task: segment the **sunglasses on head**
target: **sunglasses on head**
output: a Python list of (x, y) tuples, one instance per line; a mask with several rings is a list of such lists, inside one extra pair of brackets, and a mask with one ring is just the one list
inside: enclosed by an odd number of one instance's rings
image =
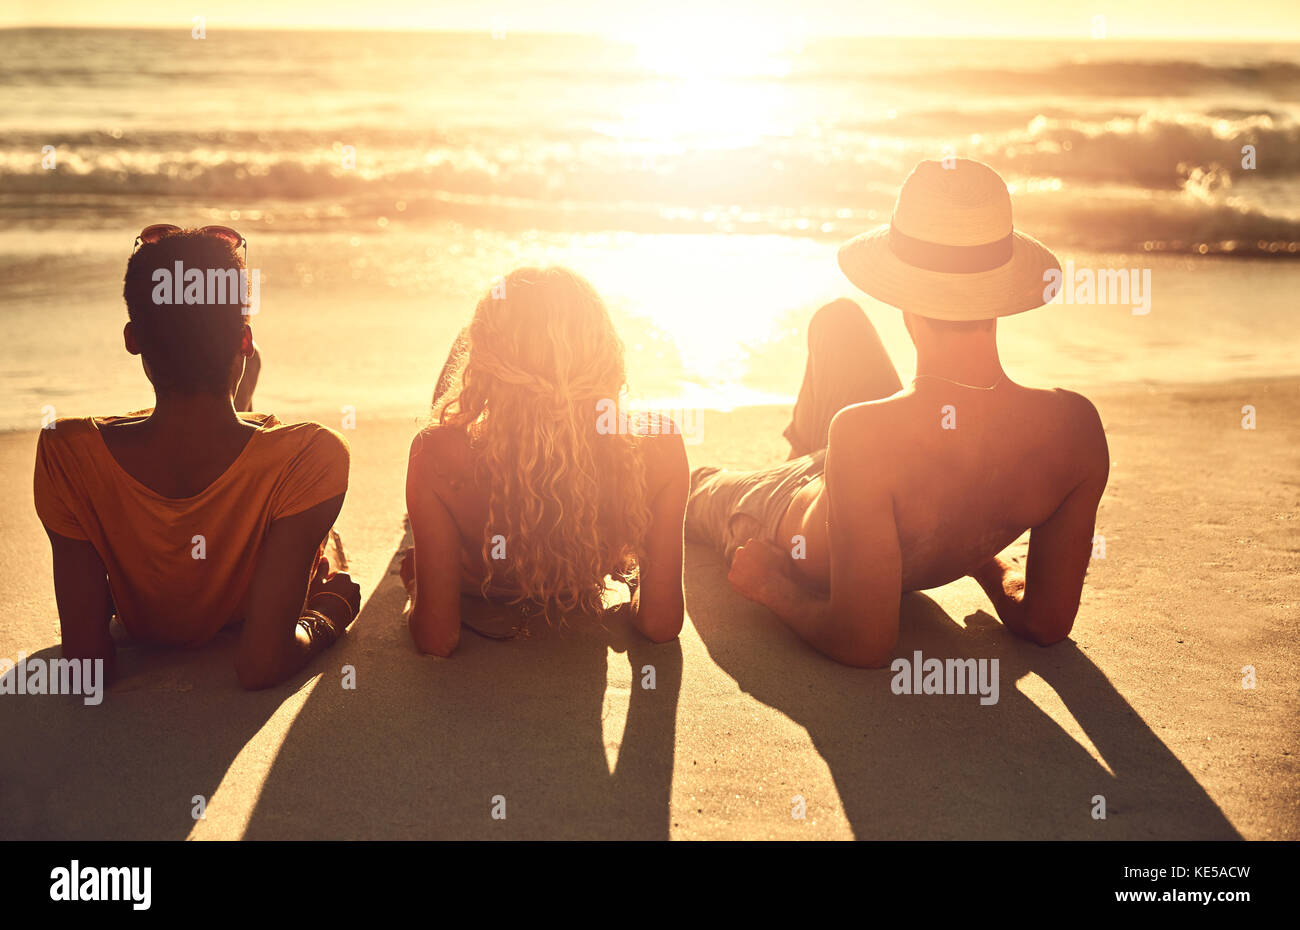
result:
[[(144, 228), (136, 238), (134, 246), (136, 250), (144, 243), (154, 243), (165, 237), (183, 231), (182, 227), (171, 224), (154, 224)], [(237, 231), (230, 227), (218, 225), (208, 225), (197, 230), (201, 235), (217, 237), (230, 242), (237, 248), (243, 248), (247, 259), (247, 240)]]

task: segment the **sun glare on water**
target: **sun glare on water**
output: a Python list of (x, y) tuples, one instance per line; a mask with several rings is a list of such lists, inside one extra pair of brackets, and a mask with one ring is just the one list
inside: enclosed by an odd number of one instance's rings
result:
[(637, 66), (658, 78), (657, 91), (650, 99), (634, 103), (623, 110), (624, 130), (629, 136), (664, 145), (679, 144), (687, 140), (722, 147), (748, 144), (764, 133), (782, 129), (777, 115), (784, 97), (779, 80), (789, 75), (803, 39), (756, 23), (704, 19), (694, 21), (689, 27), (665, 28), (636, 36), (634, 43)]
[[(699, 161), (678, 162), (677, 189), (688, 191), (727, 189), (714, 174), (725, 170), (731, 152), (756, 149), (765, 137), (788, 135), (798, 118), (786, 82), (803, 47), (799, 32), (767, 26), (761, 22), (703, 18), (637, 35), (633, 42), (636, 67), (650, 78), (637, 98), (623, 103), (618, 125), (601, 127), (646, 157), (647, 170), (653, 171), (661, 156), (697, 155)], [(657, 253), (657, 274), (639, 274), (640, 262), (629, 268), (610, 255), (595, 262), (613, 291), (627, 295), (627, 308), (635, 315), (645, 314), (672, 344), (694, 400), (718, 406), (755, 399), (739, 386), (749, 368), (750, 340), (764, 342), (773, 338), (781, 316), (806, 299), (753, 274), (748, 261), (738, 266), (725, 237), (692, 237), (690, 245), (651, 238), (641, 240), (636, 251), (642, 260)], [(700, 209), (708, 215), (753, 207), (720, 201)], [(640, 338), (632, 338), (633, 359), (653, 364), (639, 344)]]

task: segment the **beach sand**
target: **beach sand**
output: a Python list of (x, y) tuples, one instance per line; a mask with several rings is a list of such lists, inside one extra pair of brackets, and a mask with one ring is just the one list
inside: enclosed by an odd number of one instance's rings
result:
[[(1086, 838), (1091, 839), (1300, 838), (1300, 651), (1300, 378), (1186, 387), (1130, 387), (1094, 394), (1109, 436), (1113, 466), (1097, 523), (1107, 554), (1093, 561), (1072, 639), (1045, 650), (1010, 637), (970, 578), (904, 599), (899, 656), (998, 658), (1001, 700), (983, 707), (976, 696), (904, 696), (891, 693), (891, 671), (841, 668), (805, 646), (769, 612), (734, 595), (717, 556), (694, 544), (687, 551), (687, 622), (678, 642), (652, 646), (619, 621), (499, 643), (467, 633), (451, 660), (417, 656), (405, 630), (393, 557), (403, 539), (405, 455), (416, 421), (360, 419), (350, 436), (353, 482), (338, 528), (367, 603), (348, 637), (289, 684), (258, 694), (237, 689), (229, 637), (193, 653), (123, 646), (123, 678), (97, 707), (71, 697), (0, 696), (0, 838)], [(47, 544), (30, 502), (33, 432), (0, 435), (0, 550), (7, 621), (0, 628), (0, 656), (57, 653), (58, 631)], [(692, 462), (750, 467), (782, 459), (785, 409), (748, 408), (703, 416), (703, 444), (689, 448)], [(1257, 408), (1257, 430), (1240, 427), (1245, 404)], [(1243, 666), (1254, 666), (1258, 687), (1242, 689)], [(356, 689), (342, 688), (343, 666), (355, 668)], [(491, 818), (496, 796), (505, 798), (505, 820)], [(1092, 817), (1098, 795), (1105, 798), (1105, 820)], [(792, 817), (799, 796), (807, 817)]]

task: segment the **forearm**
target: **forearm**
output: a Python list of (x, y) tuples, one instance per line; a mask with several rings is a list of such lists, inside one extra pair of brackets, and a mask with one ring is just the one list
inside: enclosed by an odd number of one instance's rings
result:
[(830, 599), (804, 589), (785, 575), (774, 575), (758, 589), (755, 600), (767, 607), (809, 645), (833, 659), (850, 664), (871, 664), (857, 661), (843, 635), (843, 626), (835, 621)]
[(684, 621), (684, 602), (680, 586), (666, 591), (651, 588), (648, 592), (645, 585), (638, 584), (632, 587), (630, 600), (631, 622), (635, 629), (652, 642), (661, 643), (670, 641), (679, 635)]
[(455, 616), (439, 618), (418, 600), (415, 579), (411, 578), (405, 585), (409, 596), (405, 617), (410, 635), (418, 651), (426, 655), (436, 655), (448, 659), (459, 645), (461, 621), (459, 614), (459, 597), (455, 601)]
[(296, 621), (291, 636), (258, 660), (250, 660), (246, 652), (237, 657), (236, 670), (242, 687), (248, 690), (258, 690), (275, 686), (292, 677), (306, 667), (313, 659), (332, 645), (340, 638), (349, 618), (342, 616), (344, 609), (325, 602), (308, 605)]
[(289, 651), (282, 658), (281, 668), (272, 684), (276, 684), (289, 678), (309, 665), (312, 660), (335, 643), (340, 635), (338, 628), (332, 621), (322, 622), (319, 611), (313, 609), (302, 616), (295, 625), (293, 644)]
[(261, 363), (259, 350), (254, 346), (253, 353), (245, 361), (244, 371), (237, 386), (234, 398), (235, 409), (240, 412), (251, 412), (254, 393), (260, 372)]
[[(404, 555), (399, 573), (408, 598), (404, 616), (413, 642), (419, 653), (449, 658), (459, 645), (461, 625), (461, 581), (454, 565), (443, 564), (433, 572), (425, 572), (432, 576), (422, 585), (418, 585), (417, 550), (411, 547)], [(453, 578), (457, 579), (453, 584), (448, 580)]]
[(106, 685), (116, 681), (116, 649), (111, 635), (105, 635), (103, 641), (91, 647), (79, 646), (72, 644), (65, 640), (61, 649), (61, 656), (65, 659), (98, 661), (102, 662), (102, 683)]
[(60, 608), (61, 656), (66, 659), (98, 661), (102, 662), (105, 683), (114, 679), (116, 672), (116, 645), (110, 630), (113, 609), (110, 603), (103, 612), (93, 611), (88, 612), (94, 619), (86, 621), (84, 612), (79, 619), (69, 608)]
[(452, 625), (433, 618), (426, 617), (412, 604), (408, 617), (408, 629), (418, 651), (423, 654), (449, 658), (455, 651), (459, 644), (460, 634), (460, 622), (458, 617)]
[(62, 656), (67, 659), (102, 661), (105, 682), (113, 679), (115, 672), (115, 644), (110, 628), (115, 609), (105, 568), (96, 551), (90, 543), (80, 540), (73, 540), (50, 533), (53, 561), (53, 575), (56, 605), (59, 619)]

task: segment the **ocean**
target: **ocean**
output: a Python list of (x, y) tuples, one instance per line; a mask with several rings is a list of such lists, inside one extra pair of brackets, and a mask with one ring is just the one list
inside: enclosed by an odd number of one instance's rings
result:
[(8, 327), (0, 372), (0, 429), (34, 429), (45, 415), (105, 414), (148, 405), (151, 395), (135, 360), (121, 349), (121, 277), (137, 230), (153, 222), (230, 224), (247, 236), (249, 264), (261, 273), (261, 308), (252, 325), (266, 362), (257, 407), (291, 417), (354, 408), (358, 417), (421, 416), (450, 342), (494, 279), (521, 263), (564, 263), (587, 275), (606, 296), (627, 346), (631, 398), (649, 405), (715, 407), (789, 401), (802, 375), (805, 321), (820, 302), (847, 295), (864, 303), (905, 379), (913, 364), (899, 314), (855, 291), (835, 266), (838, 243), (887, 219), (900, 183), (917, 160), (952, 155), (986, 160), (1008, 180), (1017, 224), (1081, 268), (1150, 271), (1149, 313), (1107, 304), (1056, 304), (1001, 323), (1004, 363), (1016, 380), (1084, 389), (1137, 382), (1199, 381), (1296, 373), (1300, 235), (1300, 45), (1034, 40), (828, 39), (757, 49), (732, 36), (638, 43), (581, 37), (434, 33), (209, 31), (203, 40), (183, 30), (0, 30), (0, 311)]

